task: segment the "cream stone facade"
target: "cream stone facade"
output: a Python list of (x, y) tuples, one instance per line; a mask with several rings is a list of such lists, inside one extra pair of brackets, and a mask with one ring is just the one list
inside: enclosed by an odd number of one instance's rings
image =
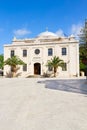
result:
[[(25, 66), (20, 66), (20, 68), (19, 72), (21, 72), (21, 76), (24, 77), (26, 77), (30, 75), (44, 75), (44, 73), (53, 73), (53, 70), (50, 68), (46, 66), (48, 60), (49, 60), (55, 56), (57, 56), (65, 62), (65, 67), (61, 68), (60, 66), (58, 69), (57, 76), (60, 77), (68, 77), (79, 76), (79, 42), (75, 39), (73, 35), (72, 35), (69, 37), (62, 36), (62, 37), (57, 36), (56, 34), (48, 31), (40, 33), (37, 37), (33, 38), (23, 39), (17, 39), (14, 37), (12, 44), (8, 44), (4, 45), (4, 60), (5, 60), (10, 57), (14, 55), (16, 55), (23, 60), (26, 64)], [(4, 68), (4, 73), (6, 76), (6, 72), (10, 71), (11, 68), (10, 67), (6, 65)]]

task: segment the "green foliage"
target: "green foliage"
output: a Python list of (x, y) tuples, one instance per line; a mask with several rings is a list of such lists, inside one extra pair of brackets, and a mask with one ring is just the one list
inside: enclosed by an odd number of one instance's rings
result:
[(8, 59), (4, 61), (4, 65), (8, 65), (11, 66), (11, 72), (10, 72), (6, 74), (10, 76), (8, 77), (12, 76), (13, 77), (17, 77), (18, 74), (16, 74), (17, 72), (20, 68), (19, 69), (18, 65), (25, 65), (25, 64), (18, 56), (14, 56), (10, 58), (8, 58)]
[(52, 59), (48, 61), (48, 66), (56, 67), (57, 69), (58, 66), (62, 66), (63, 60), (59, 59), (59, 57), (53, 56), (55, 57), (51, 58)]
[(86, 64), (82, 63), (82, 61), (80, 61), (80, 70), (81, 70), (85, 71), (86, 69)]
[(0, 69), (3, 69), (4, 65), (4, 56), (2, 55), (0, 55)]
[(79, 47), (80, 53), (80, 57), (83, 58), (87, 58), (87, 52), (84, 44), (80, 45), (80, 49)]
[(60, 66), (61, 68), (64, 64), (63, 59), (62, 61), (59, 57), (53, 56), (55, 57), (51, 58), (52, 59), (47, 62), (47, 66), (51, 66), (54, 70), (54, 77), (56, 77), (57, 68)]
[[(85, 25), (81, 31), (80, 38), (80, 46), (79, 50), (80, 64), (80, 70), (83, 70), (85, 73), (87, 70), (86, 71), (87, 67), (87, 19), (85, 22)], [(85, 62), (84, 63), (84, 61), (85, 61)]]
[(8, 58), (5, 62), (4, 60), (4, 65), (16, 66), (17, 65), (24, 65), (25, 64), (18, 56), (14, 56), (10, 58)]

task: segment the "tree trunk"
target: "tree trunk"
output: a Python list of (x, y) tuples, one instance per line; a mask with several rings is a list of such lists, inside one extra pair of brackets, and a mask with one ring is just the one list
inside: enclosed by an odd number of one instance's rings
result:
[(57, 71), (55, 66), (54, 69), (54, 77), (56, 77), (56, 71)]
[(11, 66), (12, 77), (16, 77), (16, 66)]

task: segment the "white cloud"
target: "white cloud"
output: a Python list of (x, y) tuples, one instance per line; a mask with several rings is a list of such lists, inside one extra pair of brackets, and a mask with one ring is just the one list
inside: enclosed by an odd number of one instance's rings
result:
[(64, 36), (64, 33), (62, 29), (59, 29), (56, 33), (59, 37)]
[(77, 37), (79, 35), (82, 28), (82, 24), (73, 24), (71, 27), (71, 31), (69, 32)]
[(23, 29), (14, 30), (14, 34), (17, 36), (23, 36), (31, 33), (32, 32), (26, 29), (22, 28)]

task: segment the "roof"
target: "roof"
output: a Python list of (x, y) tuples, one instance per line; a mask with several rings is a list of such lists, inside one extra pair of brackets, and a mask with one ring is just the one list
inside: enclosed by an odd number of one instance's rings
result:
[(55, 33), (47, 31), (41, 33), (37, 36), (40, 37), (58, 37)]

